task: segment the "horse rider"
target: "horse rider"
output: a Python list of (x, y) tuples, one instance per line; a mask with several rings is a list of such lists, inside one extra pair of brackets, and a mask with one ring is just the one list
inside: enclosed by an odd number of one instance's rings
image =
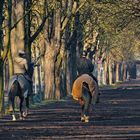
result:
[(32, 94), (32, 79), (29, 77), (28, 72), (28, 65), (25, 52), (23, 50), (19, 50), (18, 52), (18, 56), (17, 56), (13, 59), (14, 69), (14, 74), (10, 79), (8, 92), (10, 90), (11, 86), (16, 79), (19, 83), (23, 92), (25, 98), (30, 95)]
[(29, 70), (28, 65), (26, 57), (26, 53), (22, 50), (19, 50), (18, 55), (19, 56), (15, 57), (13, 62), (14, 64), (14, 74), (19, 75), (23, 75), (30, 83), (32, 80), (30, 76), (29, 78), (28, 72), (28, 68)]
[(89, 112), (90, 104), (96, 103), (97, 99), (97, 95), (98, 91), (96, 90), (99, 90), (95, 87), (97, 86), (96, 81), (93, 80), (92, 77), (87, 74), (83, 74), (80, 76), (74, 81), (72, 89), (72, 93), (73, 99), (78, 101), (80, 104), (82, 108), (81, 117), (81, 121), (85, 122), (89, 122)]
[(94, 66), (92, 62), (88, 57), (87, 59), (87, 52), (88, 51), (84, 50), (82, 56), (82, 58), (81, 56), (79, 60), (78, 58), (77, 66), (78, 76), (82, 75), (83, 74), (87, 74), (92, 77), (94, 81), (96, 81), (97, 86), (96, 87), (98, 91), (98, 95), (97, 104), (99, 101), (99, 94), (100, 96), (99, 90), (98, 81), (96, 77), (94, 76), (92, 72), (93, 72), (94, 68)]
[[(90, 104), (95, 104), (99, 102), (99, 91), (98, 82), (96, 78), (92, 73), (93, 69), (94, 69), (94, 65), (92, 64), (91, 60), (86, 57), (87, 56), (87, 52), (85, 51), (83, 51), (82, 57), (78, 60), (77, 65), (78, 77), (74, 82), (72, 90), (72, 95), (74, 99), (76, 99), (78, 100), (82, 107), (83, 112), (84, 112), (81, 116), (81, 120), (87, 122), (89, 121), (89, 116), (86, 115), (89, 114), (85, 112), (89, 112), (86, 110), (89, 110)], [(75, 96), (77, 93), (77, 97), (75, 98)], [(81, 86), (78, 86), (78, 82), (79, 84)], [(80, 93), (79, 91), (80, 89)], [(85, 92), (82, 92), (83, 91)], [(87, 111), (84, 111), (85, 110)]]
[(94, 69), (94, 65), (93, 65), (91, 60), (88, 58), (87, 57), (87, 52), (88, 51), (84, 50), (82, 55), (83, 56), (79, 58), (77, 63), (77, 67), (78, 75), (81, 75), (86, 73), (90, 75), (97, 83), (98, 85), (98, 80), (97, 79), (92, 73)]

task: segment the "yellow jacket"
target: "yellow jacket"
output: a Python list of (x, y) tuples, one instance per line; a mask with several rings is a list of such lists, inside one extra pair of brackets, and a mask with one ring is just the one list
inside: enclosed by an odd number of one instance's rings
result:
[(25, 58), (19, 57), (15, 57), (13, 63), (14, 61), (14, 73), (23, 73), (23, 74), (27, 71), (28, 67), (27, 60)]

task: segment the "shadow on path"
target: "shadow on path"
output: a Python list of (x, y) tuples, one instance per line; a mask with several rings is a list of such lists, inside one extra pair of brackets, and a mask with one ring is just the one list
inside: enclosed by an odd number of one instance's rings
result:
[(10, 139), (17, 140), (23, 140), (27, 139), (32, 140), (41, 140), (60, 139), (58, 140), (69, 139), (75, 140), (79, 139), (104, 140), (131, 140), (140, 139), (140, 90), (132, 88), (132, 90), (128, 89), (118, 89), (102, 90), (100, 97), (100, 103), (94, 106), (91, 114), (90, 123), (84, 123), (80, 122), (80, 108), (79, 104), (70, 97), (63, 101), (52, 103), (47, 104), (42, 106), (35, 109), (31, 109), (30, 113), (27, 119), (23, 121), (15, 121), (17, 122), (8, 121), (12, 118), (10, 116), (6, 116), (0, 120), (0, 140), (6, 140)]

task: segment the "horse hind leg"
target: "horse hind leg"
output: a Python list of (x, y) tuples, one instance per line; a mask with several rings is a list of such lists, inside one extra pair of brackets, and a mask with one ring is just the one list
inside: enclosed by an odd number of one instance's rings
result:
[(14, 121), (16, 121), (15, 110), (15, 102), (14, 104), (15, 98), (13, 98), (12, 101), (12, 110), (13, 108), (12, 119)]
[(23, 105), (24, 97), (20, 97), (20, 120), (24, 120), (24, 116), (23, 113), (24, 115), (23, 110)]
[(23, 113), (23, 117), (27, 117), (29, 108), (29, 97), (28, 95), (26, 99), (25, 97), (26, 107), (26, 108), (24, 112)]
[(14, 92), (15, 94), (14, 90), (14, 86), (13, 85), (9, 93), (9, 99), (10, 103), (12, 106), (12, 120), (15, 121), (16, 121), (15, 110), (15, 102), (14, 104), (15, 100), (15, 97)]
[(24, 111), (22, 110), (24, 101), (24, 98), (21, 99), (20, 106), (20, 119), (24, 120), (25, 116), (26, 118), (28, 114), (29, 104), (29, 98), (27, 98), (29, 97), (25, 98), (25, 101), (26, 107)]

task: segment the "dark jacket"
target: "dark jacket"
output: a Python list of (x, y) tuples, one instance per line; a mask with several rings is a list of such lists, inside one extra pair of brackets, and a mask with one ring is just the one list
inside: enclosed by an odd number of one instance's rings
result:
[(97, 79), (92, 73), (94, 69), (94, 65), (93, 65), (91, 60), (86, 58), (87, 57), (82, 57), (80, 58), (79, 58), (77, 62), (77, 66), (78, 76), (84, 74), (89, 74), (93, 79), (94, 80), (98, 83), (98, 80)]
[(77, 62), (77, 70), (79, 75), (87, 73), (87, 74), (92, 73), (93, 69), (94, 69), (94, 65), (92, 64), (91, 60), (86, 58), (87, 57), (81, 57)]

